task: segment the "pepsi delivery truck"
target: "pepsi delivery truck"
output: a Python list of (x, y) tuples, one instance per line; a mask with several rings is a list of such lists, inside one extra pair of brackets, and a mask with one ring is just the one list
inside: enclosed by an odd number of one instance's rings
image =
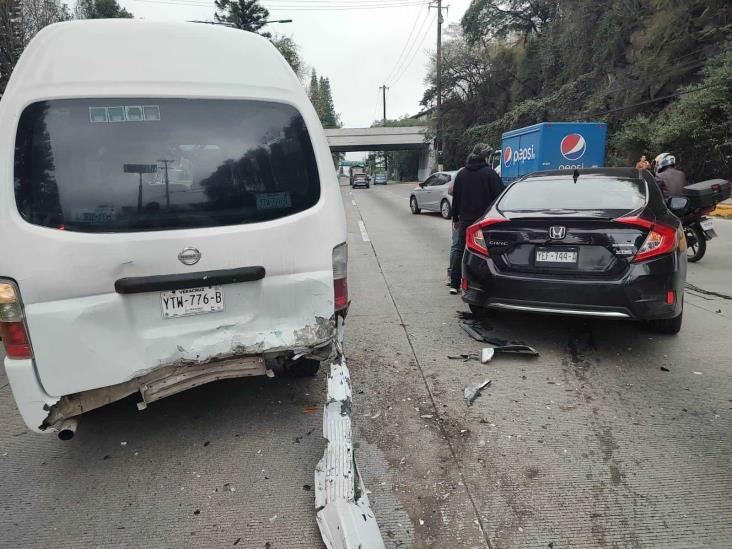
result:
[(546, 122), (506, 132), (502, 136), (502, 147), (499, 173), (505, 186), (516, 179), (533, 172), (557, 169), (604, 167), (607, 127), (605, 123), (592, 123)]

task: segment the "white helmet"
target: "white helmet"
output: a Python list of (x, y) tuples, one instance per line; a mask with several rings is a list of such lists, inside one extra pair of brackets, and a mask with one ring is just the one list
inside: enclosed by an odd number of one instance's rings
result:
[(669, 153), (661, 153), (655, 158), (656, 164), (656, 174), (662, 169), (668, 166), (675, 165), (676, 161), (675, 157)]

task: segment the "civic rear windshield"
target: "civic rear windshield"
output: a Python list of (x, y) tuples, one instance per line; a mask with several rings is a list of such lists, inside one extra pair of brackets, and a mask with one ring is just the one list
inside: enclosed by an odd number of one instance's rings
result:
[(525, 212), (551, 210), (573, 212), (618, 210), (631, 211), (643, 207), (646, 202), (646, 183), (639, 179), (622, 178), (594, 175), (580, 175), (575, 182), (572, 176), (543, 176), (531, 177), (513, 184), (502, 198), (498, 206), (501, 211)]
[(288, 105), (260, 101), (127, 98), (58, 100), (35, 103), (24, 109), (18, 128), (15, 152), (15, 197), (20, 214), (30, 223), (67, 230), (87, 232), (127, 232), (235, 225), (276, 219), (308, 209), (319, 201), (320, 183), (313, 149), (304, 121), (296, 109)]

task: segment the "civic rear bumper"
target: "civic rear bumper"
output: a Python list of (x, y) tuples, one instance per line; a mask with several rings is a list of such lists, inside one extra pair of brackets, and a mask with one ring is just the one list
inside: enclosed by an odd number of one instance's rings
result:
[[(566, 276), (541, 276), (518, 273), (506, 273), (498, 270), (493, 261), (466, 250), (463, 261), (463, 275), (464, 281), (463, 301), (477, 306), (537, 313), (645, 320), (672, 318), (681, 313), (686, 266), (676, 253), (631, 266), (623, 277), (614, 280), (581, 278)], [(668, 290), (673, 290), (673, 303), (668, 303)]]

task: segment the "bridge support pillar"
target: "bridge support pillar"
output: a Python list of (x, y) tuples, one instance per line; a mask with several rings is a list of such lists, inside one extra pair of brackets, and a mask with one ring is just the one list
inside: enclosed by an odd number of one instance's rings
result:
[(418, 172), (418, 178), (420, 182), (424, 181), (435, 169), (437, 158), (432, 143), (430, 143), (427, 147), (423, 148), (420, 157)]

